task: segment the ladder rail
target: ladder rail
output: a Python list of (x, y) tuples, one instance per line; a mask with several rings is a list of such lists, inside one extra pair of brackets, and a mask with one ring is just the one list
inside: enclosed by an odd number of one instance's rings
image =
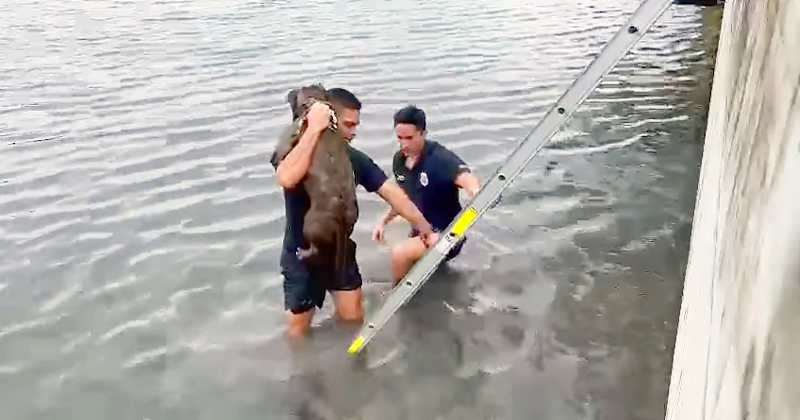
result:
[(516, 147), (507, 159), (442, 234), (439, 239), (412, 268), (387, 298), (379, 309), (367, 319), (348, 348), (348, 353), (357, 354), (371, 340), (388, 321), (427, 281), (448, 253), (468, 230), (499, 198), (501, 194), (513, 181), (594, 90), (600, 82), (633, 47), (668, 8), (674, 0), (644, 0), (624, 25), (606, 45), (600, 53), (584, 70), (536, 126)]

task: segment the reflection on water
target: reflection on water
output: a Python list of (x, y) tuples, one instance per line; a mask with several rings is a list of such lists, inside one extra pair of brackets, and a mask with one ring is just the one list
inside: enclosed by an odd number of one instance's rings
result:
[[(343, 354), (352, 332), (333, 325), (327, 305), (306, 348), (290, 352), (280, 336), (283, 318), (278, 256), (283, 223), (281, 197), (267, 156), (289, 114), (283, 102), (287, 90), (312, 81), (353, 89), (365, 104), (357, 145), (387, 170), (394, 146), (390, 118), (394, 110), (412, 101), (429, 113), (430, 136), (454, 149), (484, 177), (493, 171), (638, 5), (638, 1), (444, 2), (239, 2), (203, 1), (39, 2), (15, 0), (1, 4), (0, 123), (0, 404), (7, 419), (82, 419), (358, 418), (369, 419), (663, 419), (667, 380), (696, 186), (703, 121), (690, 99), (697, 86), (695, 66), (708, 63), (700, 42), (702, 17), (694, 7), (674, 7), (608, 78), (506, 194), (502, 203), (476, 226), (462, 256), (433, 278), (415, 299), (396, 316), (360, 359)], [(386, 247), (359, 246), (369, 308), (375, 308), (388, 281)], [(377, 197), (361, 193), (362, 216), (353, 239), (368, 245), (370, 228), (385, 208)], [(390, 228), (398, 238), (405, 227)]]

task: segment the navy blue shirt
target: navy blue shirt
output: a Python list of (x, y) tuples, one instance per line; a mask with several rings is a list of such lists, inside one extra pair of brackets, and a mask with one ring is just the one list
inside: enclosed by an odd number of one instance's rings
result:
[(405, 191), (435, 229), (441, 231), (445, 230), (462, 209), (459, 198), (459, 188), (455, 185), (455, 180), (459, 174), (470, 171), (469, 167), (456, 154), (437, 142), (426, 140), (421, 156), (413, 168), (409, 169), (406, 165), (406, 157), (399, 151), (395, 154), (393, 160), (393, 173), (397, 182)]
[[(286, 221), (283, 244), (285, 250), (294, 254), (297, 248), (307, 246), (303, 234), (304, 218), (310, 207), (310, 199), (301, 182), (292, 189), (283, 189), (284, 196)], [(369, 192), (375, 192), (386, 182), (388, 178), (384, 171), (366, 154), (348, 145), (348, 151), (353, 168), (356, 183), (362, 186)], [(276, 161), (276, 155), (273, 151), (271, 159), (272, 166), (277, 169), (279, 162)]]

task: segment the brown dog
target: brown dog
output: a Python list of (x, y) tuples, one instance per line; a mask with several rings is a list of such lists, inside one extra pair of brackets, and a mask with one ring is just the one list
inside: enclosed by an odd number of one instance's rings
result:
[(326, 102), (331, 108), (331, 125), (322, 133), (316, 146), (310, 167), (303, 183), (310, 200), (310, 207), (304, 218), (303, 235), (309, 246), (298, 250), (298, 257), (317, 264), (333, 265), (337, 272), (343, 274), (348, 250), (349, 240), (358, 217), (358, 208), (356, 200), (356, 188), (354, 174), (348, 151), (348, 141), (339, 133), (335, 107), (327, 101), (326, 90), (320, 85), (313, 85), (291, 91), (287, 97), (287, 102), (291, 105), (294, 121), (291, 129), (280, 141), (276, 150), (279, 162), (291, 151), (306, 129), (305, 116), (312, 104), (318, 101)]

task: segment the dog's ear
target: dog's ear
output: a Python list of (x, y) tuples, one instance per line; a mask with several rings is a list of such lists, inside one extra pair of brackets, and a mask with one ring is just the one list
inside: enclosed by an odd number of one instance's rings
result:
[(321, 83), (317, 83), (310, 86), (309, 87), (313, 88), (318, 89), (327, 100), (328, 96), (327, 91)]
[(299, 93), (299, 89), (294, 89), (290, 91), (289, 91), (286, 98), (287, 103), (291, 106), (289, 107), (294, 110), (297, 106), (297, 97)]

